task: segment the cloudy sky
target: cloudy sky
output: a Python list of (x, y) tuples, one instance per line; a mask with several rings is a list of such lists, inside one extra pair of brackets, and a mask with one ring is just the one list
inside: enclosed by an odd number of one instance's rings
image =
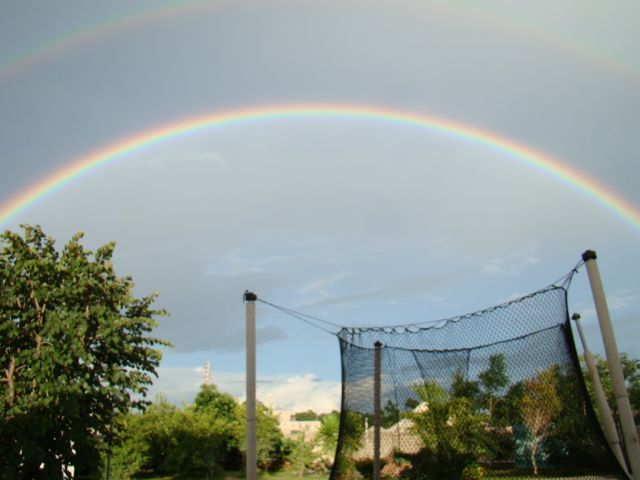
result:
[[(265, 299), (341, 325), (382, 325), (426, 321), (474, 311), (544, 287), (571, 270), (585, 249), (596, 249), (621, 350), (640, 358), (639, 222), (630, 222), (589, 194), (515, 156), (456, 134), (374, 118), (335, 115), (291, 116), (227, 124), (148, 145), (78, 177), (3, 221), (1, 228), (16, 229), (19, 223), (38, 223), (61, 244), (81, 229), (90, 248), (115, 239), (117, 272), (134, 276), (138, 295), (159, 291), (159, 305), (171, 312), (156, 332), (176, 345), (165, 354), (154, 393), (162, 390), (171, 400), (190, 402), (202, 379), (202, 364), (211, 361), (213, 382), (241, 397), (244, 387), (244, 289), (250, 289)], [(293, 104), (352, 105), (430, 117), (482, 130), (555, 159), (640, 209), (640, 5), (634, 1), (411, 1), (407, 0), (132, 2), (0, 0), (0, 206), (5, 206), (31, 186), (72, 163), (133, 136), (199, 116), (259, 108), (284, 109)], [(340, 364), (337, 338), (258, 303), (258, 353), (259, 397), (278, 408), (330, 410), (339, 403)], [(570, 292), (571, 311), (581, 312), (593, 351), (602, 352), (585, 270), (576, 276)]]

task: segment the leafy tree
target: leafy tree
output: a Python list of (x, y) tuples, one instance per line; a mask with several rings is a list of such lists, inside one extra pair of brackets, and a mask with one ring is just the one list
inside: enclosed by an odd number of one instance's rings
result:
[(229, 394), (224, 392), (220, 392), (214, 384), (205, 385), (203, 384), (195, 399), (193, 407), (195, 413), (199, 415), (205, 415), (213, 419), (218, 423), (222, 422), (225, 426), (223, 433), (222, 453), (218, 461), (226, 468), (235, 469), (241, 467), (242, 454), (239, 448), (239, 441), (236, 433), (240, 427), (245, 425), (244, 418), (239, 417), (238, 403), (234, 397)]
[(483, 391), (483, 395), (485, 399), (490, 419), (493, 419), (493, 411), (499, 394), (509, 383), (509, 378), (506, 372), (506, 363), (504, 354), (494, 354), (489, 357), (489, 367), (483, 372), (478, 375)]
[(510, 426), (522, 424), (522, 420), (520, 404), (525, 388), (522, 382), (517, 382), (509, 387), (509, 389), (495, 406), (493, 413), (492, 422), (494, 425), (505, 426)]
[(182, 475), (210, 478), (216, 473), (222, 470), (222, 461), (226, 451), (225, 432), (227, 425), (225, 421), (210, 414), (199, 414), (189, 408), (178, 412), (179, 422), (173, 426), (171, 434), (172, 447), (167, 453), (164, 464), (167, 472)]
[[(620, 353), (620, 361), (622, 366), (623, 374), (636, 426), (640, 426), (640, 360), (631, 358), (627, 353)], [(603, 388), (612, 412), (617, 412), (617, 406), (607, 362), (605, 359), (596, 355), (596, 364)], [(584, 373), (590, 391), (592, 387), (588, 373)], [(618, 421), (617, 416), (613, 417)]]
[(214, 384), (204, 385), (200, 386), (200, 390), (196, 396), (194, 403), (194, 408), (196, 412), (201, 413), (207, 412), (218, 418), (224, 419), (229, 422), (234, 422), (238, 421), (237, 412), (237, 407), (238, 403), (234, 397), (229, 394), (224, 392), (220, 392)]
[(318, 459), (318, 455), (316, 451), (316, 442), (312, 439), (305, 438), (305, 432), (299, 432), (290, 442), (290, 448), (289, 459), (294, 471), (298, 472), (298, 476), (303, 477), (306, 469), (310, 467)]
[(158, 475), (187, 475), (205, 478), (209, 478), (225, 468), (224, 462), (227, 457), (227, 432), (230, 426), (225, 419), (215, 416), (212, 411), (197, 411), (192, 405), (181, 409), (170, 403), (164, 397), (160, 397), (142, 414), (129, 414), (127, 434), (114, 453), (119, 452), (122, 458), (143, 458), (136, 473), (152, 473)]
[(424, 447), (419, 455), (412, 471), (419, 475), (423, 472), (427, 472), (435, 478), (458, 478), (465, 467), (480, 460), (489, 455), (490, 449), (489, 433), (486, 428), (487, 416), (477, 411), (473, 403), (467, 397), (452, 397), (437, 382), (426, 382), (414, 389), (425, 406), (407, 414), (414, 423), (414, 429), (423, 441)]
[(538, 468), (536, 456), (543, 441), (553, 433), (553, 421), (558, 417), (562, 407), (557, 388), (558, 375), (557, 367), (553, 366), (541, 372), (536, 376), (523, 382), (524, 386), (524, 391), (521, 401), (521, 413), (524, 424), (528, 427), (530, 435), (530, 457), (534, 475), (538, 475)]
[(337, 412), (333, 412), (327, 415), (326, 415), (321, 418), (321, 424), (317, 434), (317, 437), (322, 447), (324, 452), (330, 455), (334, 455), (336, 450), (338, 440), (340, 425), (340, 416)]
[(463, 397), (468, 399), (475, 404), (479, 404), (481, 393), (479, 382), (467, 380), (463, 371), (459, 369), (454, 373), (454, 377), (451, 388), (451, 396), (455, 398), (458, 397)]
[(133, 297), (133, 282), (131, 277), (117, 277), (111, 261), (116, 244), (110, 243), (92, 252), (81, 245), (82, 233), (77, 233), (60, 252), (56, 250), (54, 240), (44, 234), (39, 226), (23, 226), (23, 236), (6, 230), (0, 237), (0, 343), (0, 369), (4, 374), (0, 382), (0, 471), (3, 478), (60, 478), (66, 465), (78, 464), (96, 453), (96, 438), (110, 435), (113, 416), (146, 404), (143, 398), (162, 355), (154, 346), (169, 344), (148, 335), (156, 325), (155, 317), (165, 312), (151, 308), (156, 295), (139, 298)]
[(165, 396), (159, 395), (153, 403), (145, 410), (144, 414), (132, 415), (131, 428), (128, 432), (137, 437), (140, 443), (138, 447), (144, 454), (145, 459), (142, 470), (157, 473), (165, 473), (169, 472), (166, 459), (175, 447), (174, 432), (177, 426), (181, 421), (181, 413), (177, 407), (166, 400)]
[(101, 452), (101, 477), (106, 475), (107, 456), (111, 453), (110, 466), (110, 472), (112, 480), (129, 480), (141, 471), (145, 463), (148, 459), (148, 452), (147, 447), (141, 436), (139, 427), (142, 416), (138, 414), (126, 413), (116, 417), (118, 436), (117, 440), (111, 448), (103, 448)]
[(298, 412), (293, 415), (294, 420), (297, 421), (313, 421), (318, 420), (318, 416), (317, 413), (310, 409), (304, 412)]
[(412, 410), (419, 406), (419, 401), (413, 398), (407, 398), (407, 399), (405, 402), (405, 406), (406, 408)]
[(341, 452), (333, 466), (333, 470), (336, 474), (336, 478), (347, 480), (355, 478), (359, 475), (356, 470), (356, 463), (353, 456), (361, 446), (363, 437), (365, 430), (365, 416), (356, 412), (346, 411), (341, 414), (340, 419), (340, 430), (338, 435), (338, 439), (341, 443)]
[[(256, 435), (257, 439), (256, 452), (258, 467), (262, 470), (276, 470), (281, 467), (284, 461), (284, 437), (279, 427), (279, 423), (272, 410), (261, 403), (257, 403), (256, 408)], [(237, 407), (236, 413), (237, 417), (243, 419), (234, 426), (234, 435), (238, 442), (238, 446), (243, 453), (246, 453), (246, 425), (244, 421), (246, 417), (246, 404), (242, 404)]]
[(400, 419), (400, 411), (394, 402), (389, 399), (382, 409), (381, 416), (381, 428), (388, 428), (392, 426), (397, 423)]

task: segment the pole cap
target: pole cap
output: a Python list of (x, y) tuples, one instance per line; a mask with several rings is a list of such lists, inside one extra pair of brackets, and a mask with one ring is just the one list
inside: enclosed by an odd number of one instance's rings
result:
[(247, 290), (246, 290), (243, 296), (243, 300), (246, 302), (253, 302), (257, 300), (257, 295), (254, 293)]
[(582, 258), (584, 262), (587, 262), (589, 260), (596, 260), (597, 258), (596, 252), (592, 250), (587, 250), (582, 254)]
[(376, 341), (374, 345), (374, 347), (379, 348), (380, 348), (384, 345), (379, 341)]

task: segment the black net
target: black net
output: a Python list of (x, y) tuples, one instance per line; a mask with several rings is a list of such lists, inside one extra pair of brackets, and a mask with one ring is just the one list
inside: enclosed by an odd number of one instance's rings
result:
[[(485, 477), (527, 478), (535, 475), (555, 478), (626, 479), (604, 437), (587, 394), (569, 323), (566, 289), (554, 286), (497, 307), (427, 325), (410, 325), (385, 328), (344, 328), (338, 333), (342, 357), (342, 406), (339, 439), (331, 479), (374, 478), (376, 436), (379, 440), (380, 478), (434, 479), (435, 480), (480, 478), (484, 470)], [(379, 410), (375, 401), (375, 352), (379, 353)]]

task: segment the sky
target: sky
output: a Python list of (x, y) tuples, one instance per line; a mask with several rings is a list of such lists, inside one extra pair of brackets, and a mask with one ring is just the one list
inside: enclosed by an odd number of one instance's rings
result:
[[(76, 231), (83, 231), (89, 249), (116, 240), (116, 272), (134, 277), (137, 295), (159, 292), (158, 306), (170, 311), (155, 332), (176, 346), (166, 350), (150, 396), (161, 393), (176, 403), (190, 403), (203, 380), (203, 363), (211, 362), (213, 383), (240, 398), (244, 393), (245, 289), (262, 299), (341, 325), (387, 325), (435, 320), (475, 311), (543, 288), (573, 269), (586, 249), (596, 250), (620, 350), (640, 358), (640, 288), (638, 284), (640, 213), (632, 220), (567, 179), (494, 144), (479, 141), (482, 132), (574, 171), (640, 212), (640, 116), (640, 5), (634, 1), (519, 1), (248, 0), (103, 2), (0, 0), (0, 211), (35, 185), (92, 155), (164, 127), (171, 131), (193, 118), (235, 114), (239, 121), (222, 123), (168, 138), (159, 136), (61, 184), (3, 218), (0, 228), (16, 230), (21, 223), (38, 224), (62, 246)], [(258, 398), (277, 409), (327, 411), (339, 407), (341, 370), (337, 338), (258, 302)], [(569, 293), (570, 312), (580, 312), (592, 351), (603, 353), (585, 268), (574, 277)], [(260, 110), (285, 114), (249, 119), (236, 112)], [(312, 105), (326, 113), (292, 114), (295, 105)], [(430, 126), (396, 120), (402, 115), (433, 119)], [(396, 116), (352, 114), (357, 110), (396, 112)]]

